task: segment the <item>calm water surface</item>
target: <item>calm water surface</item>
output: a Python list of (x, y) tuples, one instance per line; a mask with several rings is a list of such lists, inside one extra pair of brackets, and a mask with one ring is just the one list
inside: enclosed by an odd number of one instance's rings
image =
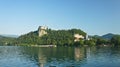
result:
[(80, 48), (64, 47), (55, 47), (57, 48), (51, 47), (47, 48), (33, 47), (27, 47), (5, 46), (1, 46), (0, 49), (0, 67), (120, 67), (120, 48), (106, 47), (102, 47)]

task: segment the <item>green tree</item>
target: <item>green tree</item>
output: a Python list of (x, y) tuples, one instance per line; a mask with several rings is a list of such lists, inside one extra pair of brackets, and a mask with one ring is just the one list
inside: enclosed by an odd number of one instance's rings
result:
[(111, 42), (113, 44), (115, 45), (113, 46), (120, 46), (120, 35), (116, 35), (112, 37)]
[(84, 44), (90, 46), (95, 46), (96, 44), (97, 43), (93, 40), (85, 40)]

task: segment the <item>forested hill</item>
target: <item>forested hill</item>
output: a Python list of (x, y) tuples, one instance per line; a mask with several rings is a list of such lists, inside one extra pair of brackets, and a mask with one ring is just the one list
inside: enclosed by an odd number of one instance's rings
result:
[(8, 37), (7, 37), (0, 35), (0, 45), (9, 45), (14, 43), (16, 38)]
[(41, 37), (38, 36), (38, 31), (31, 32), (27, 34), (21, 36), (16, 40), (19, 42), (16, 42), (20, 44), (20, 43), (24, 44), (22, 43), (26, 44), (39, 45), (51, 45), (49, 44), (56, 45), (62, 45), (60, 46), (65, 45), (72, 45), (74, 42), (74, 34), (79, 34), (84, 36), (85, 38), (86, 34), (84, 31), (83, 31), (79, 29), (75, 29), (65, 30), (54, 30), (48, 29), (46, 30), (47, 34), (46, 34)]

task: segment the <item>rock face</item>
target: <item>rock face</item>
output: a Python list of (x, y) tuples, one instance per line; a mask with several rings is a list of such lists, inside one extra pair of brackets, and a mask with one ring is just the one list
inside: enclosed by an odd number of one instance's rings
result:
[(47, 29), (47, 27), (43, 26), (39, 26), (38, 31), (38, 36), (40, 37), (48, 33), (46, 31)]

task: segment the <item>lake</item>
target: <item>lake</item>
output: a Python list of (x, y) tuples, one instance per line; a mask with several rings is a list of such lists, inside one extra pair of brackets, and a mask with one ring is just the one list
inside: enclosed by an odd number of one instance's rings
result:
[(14, 46), (0, 46), (0, 67), (120, 67), (120, 48), (114, 47), (81, 47), (77, 48), (73, 47), (30, 47)]

